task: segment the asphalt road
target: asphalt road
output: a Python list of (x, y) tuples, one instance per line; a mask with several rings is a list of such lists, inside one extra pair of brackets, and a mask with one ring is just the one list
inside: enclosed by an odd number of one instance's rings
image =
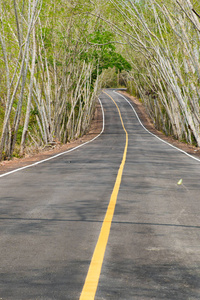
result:
[[(74, 151), (40, 164), (0, 178), (0, 299), (6, 300), (79, 299), (107, 209), (124, 152), (126, 137), (116, 106), (106, 94), (100, 96), (105, 111), (105, 130), (96, 140)], [(129, 139), (127, 155), (111, 228), (95, 299), (100, 300), (130, 300), (135, 299), (148, 300), (152, 299), (187, 300), (200, 299), (200, 163), (159, 140), (150, 134), (141, 126), (132, 109), (123, 97), (110, 90), (106, 92), (115, 99), (120, 110)], [(182, 178), (182, 185), (176, 184)]]

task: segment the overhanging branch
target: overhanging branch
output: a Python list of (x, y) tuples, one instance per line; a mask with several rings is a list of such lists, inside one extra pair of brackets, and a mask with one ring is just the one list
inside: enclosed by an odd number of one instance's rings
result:
[(192, 7), (192, 11), (196, 14), (199, 19), (200, 17), (200, 16)]

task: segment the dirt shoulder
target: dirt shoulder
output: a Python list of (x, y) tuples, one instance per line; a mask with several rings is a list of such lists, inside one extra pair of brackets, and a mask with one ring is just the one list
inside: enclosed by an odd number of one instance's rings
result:
[(98, 103), (95, 110), (94, 117), (91, 124), (90, 129), (87, 134), (78, 139), (72, 141), (66, 144), (60, 145), (62, 144), (56, 144), (56, 145), (52, 147), (46, 148), (42, 150), (36, 154), (28, 155), (23, 158), (13, 158), (12, 160), (0, 162), (0, 174), (2, 174), (13, 170), (19, 168), (32, 164), (36, 162), (50, 157), (76, 147), (88, 141), (93, 139), (95, 137), (101, 132), (102, 128), (102, 112), (100, 104)]
[(126, 92), (124, 91), (120, 91), (120, 93), (127, 97), (134, 103), (134, 107), (139, 117), (143, 124), (148, 130), (162, 139), (173, 145), (182, 150), (196, 157), (200, 158), (200, 148), (191, 145), (185, 144), (187, 143), (180, 142), (176, 140), (172, 137), (171, 136), (167, 136), (161, 132), (156, 129), (155, 129), (154, 125), (146, 112), (146, 111), (143, 105), (137, 98), (130, 95)]
[[(13, 170), (19, 168), (29, 165), (36, 162), (50, 157), (76, 147), (92, 139), (100, 133), (102, 129), (102, 113), (100, 104), (98, 103), (95, 111), (94, 118), (92, 121), (90, 129), (87, 134), (80, 138), (64, 145), (58, 144), (48, 149), (45, 149), (36, 154), (29, 155), (22, 158), (14, 158), (9, 161), (4, 161), (0, 162), (0, 174), (2, 174)], [(128, 97), (133, 103), (137, 113), (142, 122), (147, 129), (164, 140), (194, 156), (200, 158), (200, 148), (195, 147), (178, 141), (169, 136), (169, 137), (165, 136), (161, 131), (156, 130), (153, 124), (147, 114), (144, 107), (140, 101), (136, 98), (123, 91), (119, 92)]]

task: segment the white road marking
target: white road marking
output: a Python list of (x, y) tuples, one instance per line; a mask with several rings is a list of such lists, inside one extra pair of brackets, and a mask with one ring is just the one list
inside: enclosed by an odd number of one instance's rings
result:
[(101, 106), (103, 121), (102, 129), (100, 133), (101, 134), (99, 134), (91, 140), (84, 143), (76, 147), (66, 151), (50, 157), (46, 159), (39, 161), (36, 162), (32, 164), (16, 169), (6, 173), (0, 175), (0, 179), (1, 178), (14, 173), (20, 171), (37, 165), (53, 159), (65, 154), (69, 153), (83, 146), (92, 142), (98, 138), (104, 131), (105, 127), (105, 116), (103, 106), (101, 101), (98, 97), (99, 102)]
[(183, 150), (178, 148), (175, 146), (167, 142), (154, 134), (147, 129), (142, 123), (136, 111), (133, 106), (128, 99), (124, 96), (113, 90), (113, 92), (122, 97), (128, 102), (135, 114), (140, 124), (146, 132), (147, 132), (162, 142), (177, 150), (182, 153), (195, 160), (199, 162), (200, 162), (200, 159), (197, 158), (189, 154)]

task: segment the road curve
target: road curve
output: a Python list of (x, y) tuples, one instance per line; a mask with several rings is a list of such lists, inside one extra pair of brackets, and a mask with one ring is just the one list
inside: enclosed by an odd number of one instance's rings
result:
[[(128, 135), (128, 146), (111, 227), (109, 234), (95, 298), (97, 300), (167, 299), (172, 300), (200, 299), (200, 205), (199, 188), (200, 162), (171, 147), (150, 134), (142, 127), (130, 105), (123, 97), (108, 89), (100, 98), (105, 111), (105, 128), (103, 133), (94, 141), (76, 150), (40, 164), (8, 175), (0, 179), (0, 299), (6, 300), (53, 299), (79, 299), (81, 294), (102, 227), (103, 222), (123, 158), (126, 141), (125, 129)], [(114, 99), (120, 111), (122, 120), (115, 104), (109, 96)]]

